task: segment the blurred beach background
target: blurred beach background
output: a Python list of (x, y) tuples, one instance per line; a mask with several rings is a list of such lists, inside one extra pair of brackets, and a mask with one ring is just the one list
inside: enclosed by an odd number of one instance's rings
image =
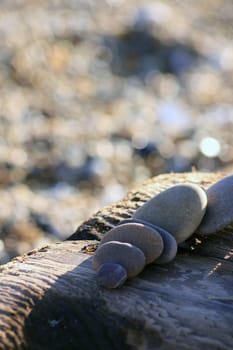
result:
[(65, 239), (72, 234), (80, 223), (102, 207), (122, 198), (130, 188), (150, 177), (161, 173), (190, 171), (194, 169), (203, 171), (232, 170), (233, 158), (233, 2), (229, 0), (195, 1), (85, 0), (1, 0), (0, 7), (0, 263), (5, 263), (15, 256), (51, 242)]

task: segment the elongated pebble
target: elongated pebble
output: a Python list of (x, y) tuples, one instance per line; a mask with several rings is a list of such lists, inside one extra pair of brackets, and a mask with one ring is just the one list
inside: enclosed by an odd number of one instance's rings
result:
[(146, 265), (152, 262), (160, 256), (164, 248), (163, 240), (161, 236), (158, 231), (154, 227), (150, 227), (142, 223), (130, 222), (132, 223), (127, 223), (117, 226), (106, 233), (102, 239), (101, 244), (111, 241), (115, 241), (126, 242), (131, 244), (141, 249), (145, 255), (146, 261)]
[(196, 231), (200, 234), (207, 235), (215, 233), (223, 228), (229, 224), (233, 223), (233, 174), (225, 177), (208, 188), (206, 192), (208, 201), (207, 209), (204, 217), (200, 225)]
[(161, 234), (164, 244), (164, 249), (161, 255), (155, 261), (156, 264), (165, 264), (173, 260), (175, 257), (177, 253), (177, 249), (178, 249), (176, 240), (170, 233), (163, 229), (159, 227), (157, 227), (158, 232)]
[(159, 264), (165, 264), (173, 260), (175, 257), (177, 253), (177, 243), (175, 239), (170, 233), (163, 229), (157, 226), (139, 219), (135, 219), (135, 218), (132, 219), (128, 218), (130, 219), (125, 219), (121, 221), (118, 225), (121, 225), (127, 223), (131, 223), (135, 222), (136, 223), (140, 223), (151, 227), (157, 230), (161, 236), (163, 240), (164, 246), (163, 250), (161, 254), (154, 262), (154, 263)]
[(125, 268), (121, 265), (114, 263), (105, 263), (100, 266), (100, 267), (97, 272), (97, 282), (102, 286), (108, 288), (117, 288), (119, 287), (126, 281), (127, 277), (127, 272)]
[(114, 263), (122, 265), (126, 269), (127, 273), (127, 277), (130, 278), (135, 276), (139, 274), (143, 269), (145, 265), (145, 256), (143, 252), (138, 248), (130, 243), (126, 243), (117, 241), (111, 241), (103, 244), (98, 247), (93, 257), (92, 265), (95, 270), (98, 270), (102, 264), (109, 263)]
[(182, 242), (191, 236), (199, 225), (205, 213), (207, 205), (207, 197), (205, 191), (197, 185), (191, 184), (178, 184), (160, 193), (148, 201), (143, 205), (137, 209), (133, 216), (135, 218), (144, 220), (164, 229), (173, 235), (178, 243)]

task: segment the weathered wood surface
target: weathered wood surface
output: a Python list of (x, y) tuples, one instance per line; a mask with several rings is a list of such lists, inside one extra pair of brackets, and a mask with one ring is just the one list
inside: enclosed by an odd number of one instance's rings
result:
[(119, 290), (108, 290), (97, 287), (95, 274), (91, 267), (91, 255), (87, 254), (92, 248), (87, 244), (96, 242), (85, 240), (98, 238), (123, 218), (130, 217), (136, 208), (152, 196), (176, 183), (185, 182), (200, 183), (204, 188), (221, 178), (225, 174), (188, 173), (164, 175), (153, 178), (127, 195), (123, 201), (103, 209), (78, 228), (75, 234), (71, 236), (72, 240), (45, 247), (18, 258), (2, 267), (0, 277), (0, 350), (23, 349), (88, 349), (157, 349), (164, 350), (181, 349), (229, 350), (233, 347), (233, 229), (230, 225), (224, 230), (208, 238), (193, 237), (179, 250), (179, 254), (173, 262), (160, 266), (150, 265), (136, 278), (129, 281)]

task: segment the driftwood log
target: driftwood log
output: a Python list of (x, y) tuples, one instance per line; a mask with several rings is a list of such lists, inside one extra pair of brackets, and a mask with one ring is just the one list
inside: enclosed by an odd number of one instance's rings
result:
[(219, 173), (215, 174), (195, 173), (161, 175), (151, 179), (129, 193), (123, 200), (101, 210), (78, 228), (68, 241), (40, 248), (16, 259), (1, 267), (0, 282), (0, 350), (23, 349), (72, 349), (94, 350), (99, 349), (155, 349), (166, 350), (179, 349), (232, 350), (233, 343), (233, 227), (229, 226), (219, 233), (208, 238), (193, 237), (183, 245), (174, 261), (166, 265), (159, 266), (153, 265), (147, 267), (138, 277), (128, 281), (122, 288), (115, 290), (107, 290), (97, 285), (95, 273), (91, 267), (92, 252), (104, 233), (124, 218), (130, 217), (136, 208), (157, 193), (177, 183), (184, 182), (198, 183), (205, 188), (227, 174)]

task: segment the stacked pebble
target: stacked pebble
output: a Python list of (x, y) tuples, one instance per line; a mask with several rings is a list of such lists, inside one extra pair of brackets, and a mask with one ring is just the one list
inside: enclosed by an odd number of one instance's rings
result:
[(173, 186), (154, 197), (136, 210), (133, 217), (147, 221), (161, 227), (171, 233), (176, 239), (177, 243), (181, 243), (191, 236), (200, 223), (205, 213), (207, 202), (207, 197), (205, 191), (197, 185), (187, 184), (182, 184)]
[(227, 225), (232, 223), (233, 213), (233, 197), (233, 174), (225, 177), (208, 188), (206, 192), (207, 196), (208, 204), (207, 208), (206, 213), (200, 225), (197, 230), (198, 234), (206, 235), (213, 234), (222, 229)]
[(177, 251), (177, 244), (182, 243), (192, 235), (195, 231), (201, 234), (211, 234), (216, 232), (232, 222), (233, 214), (232, 204), (233, 184), (233, 175), (224, 178), (213, 185), (206, 192), (197, 185), (187, 184), (176, 185), (158, 194), (136, 210), (132, 219), (126, 219), (120, 222), (120, 224), (108, 232), (104, 237), (93, 258), (93, 267), (97, 272), (97, 277), (99, 284), (107, 288), (116, 288), (120, 286), (125, 282), (127, 278), (131, 278), (139, 274), (147, 264), (155, 263), (158, 264), (164, 264), (169, 262), (175, 258)]
[(170, 262), (176, 256), (177, 250), (177, 244), (187, 239), (195, 230), (199, 225), (204, 215), (207, 204), (207, 198), (205, 192), (199, 187), (195, 185), (182, 184), (174, 186), (154, 197), (139, 208), (135, 213), (132, 219), (123, 220), (120, 224), (108, 232), (103, 239), (93, 258), (93, 267), (97, 272), (97, 277), (100, 284), (108, 288), (116, 288), (123, 284), (127, 278), (133, 277), (139, 274), (147, 264), (155, 263), (162, 264)]

